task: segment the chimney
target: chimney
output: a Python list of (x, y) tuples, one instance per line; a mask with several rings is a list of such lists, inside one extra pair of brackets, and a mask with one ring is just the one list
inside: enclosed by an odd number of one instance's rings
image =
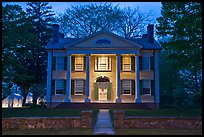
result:
[(53, 40), (56, 44), (58, 42), (59, 38), (59, 25), (57, 24), (53, 24)]
[(153, 24), (149, 24), (147, 27), (147, 33), (148, 41), (151, 43), (153, 43), (154, 39), (154, 25)]

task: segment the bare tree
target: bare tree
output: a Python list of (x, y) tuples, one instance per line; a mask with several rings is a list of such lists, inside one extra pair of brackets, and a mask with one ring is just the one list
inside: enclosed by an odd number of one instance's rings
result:
[(144, 13), (140, 12), (139, 8), (135, 8), (133, 11), (130, 7), (122, 9), (121, 9), (117, 6), (119, 5), (114, 6), (110, 3), (107, 3), (103, 4), (89, 4), (77, 6), (71, 6), (73, 7), (67, 9), (65, 13), (61, 13), (56, 19), (56, 21), (61, 27), (61, 31), (68, 37), (81, 38), (97, 32), (103, 29), (105, 29), (118, 34), (126, 38), (130, 38), (134, 37), (140, 33), (145, 24), (147, 24), (149, 20), (147, 18), (151, 16), (151, 12), (147, 13)]

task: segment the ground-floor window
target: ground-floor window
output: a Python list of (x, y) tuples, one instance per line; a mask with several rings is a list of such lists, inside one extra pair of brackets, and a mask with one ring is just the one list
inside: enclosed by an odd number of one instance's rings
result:
[(142, 94), (151, 94), (151, 80), (142, 80)]
[(55, 94), (63, 94), (64, 92), (64, 80), (55, 80)]
[(131, 80), (122, 80), (122, 94), (125, 95), (131, 95)]
[(74, 82), (75, 83), (74, 86), (75, 84), (74, 91), (74, 95), (83, 95), (84, 84), (84, 80), (82, 79), (75, 79)]

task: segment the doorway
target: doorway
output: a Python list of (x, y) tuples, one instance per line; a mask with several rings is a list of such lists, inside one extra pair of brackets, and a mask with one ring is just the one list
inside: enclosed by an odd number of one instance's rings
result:
[(98, 101), (106, 101), (111, 100), (111, 87), (112, 89), (111, 83), (108, 77), (104, 76), (101, 76), (96, 79), (95, 88), (95, 99)]

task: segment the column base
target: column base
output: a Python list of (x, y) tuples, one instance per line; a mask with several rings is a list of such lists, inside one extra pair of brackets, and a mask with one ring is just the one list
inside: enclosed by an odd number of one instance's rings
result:
[(135, 103), (141, 103), (142, 102), (140, 97), (135, 99)]
[(116, 101), (116, 103), (122, 103), (122, 99), (121, 98), (117, 98)]
[(66, 102), (71, 102), (71, 99), (70, 98), (66, 98), (65, 101)]
[(90, 98), (86, 97), (84, 101), (87, 102), (91, 102)]

